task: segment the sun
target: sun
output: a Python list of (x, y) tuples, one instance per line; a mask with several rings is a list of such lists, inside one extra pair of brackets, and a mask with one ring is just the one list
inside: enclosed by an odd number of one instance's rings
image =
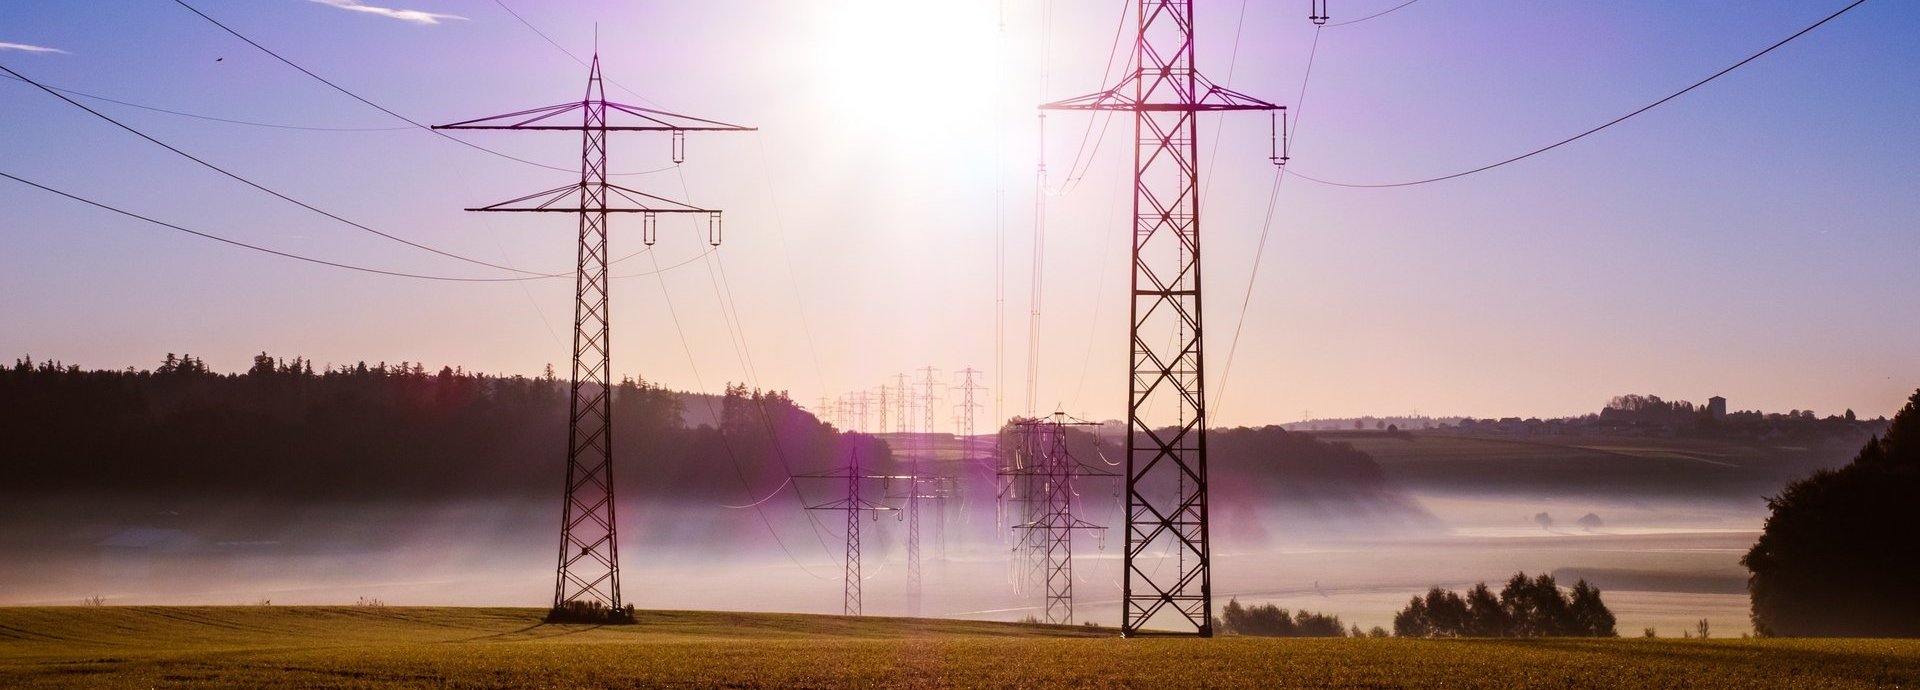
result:
[(918, 0), (836, 0), (819, 11), (812, 54), (814, 78), (821, 80), (819, 94), (837, 104), (845, 104), (844, 114), (880, 145), (907, 151), (923, 151), (957, 135), (992, 131), (995, 108), (1001, 104), (998, 68), (999, 16), (997, 5), (989, 0), (934, 2)]

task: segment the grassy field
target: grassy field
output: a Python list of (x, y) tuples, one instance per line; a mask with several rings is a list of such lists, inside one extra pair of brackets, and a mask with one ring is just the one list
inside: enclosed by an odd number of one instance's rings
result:
[(97, 608), (0, 608), (0, 687), (205, 688), (304, 687), (478, 688), (717, 687), (774, 688), (907, 687), (1143, 687), (1740, 687), (1763, 688), (1910, 687), (1920, 684), (1920, 641), (1850, 640), (1290, 640), (1245, 638), (1122, 640), (1106, 630), (977, 622), (695, 612), (644, 612), (640, 626), (541, 626), (538, 610), (461, 608), (101, 607)]

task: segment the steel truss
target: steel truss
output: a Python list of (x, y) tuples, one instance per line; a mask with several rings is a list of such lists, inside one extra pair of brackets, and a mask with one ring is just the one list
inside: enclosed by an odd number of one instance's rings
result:
[(1212, 111), (1281, 110), (1279, 106), (1210, 83), (1194, 67), (1193, 0), (1139, 0), (1132, 70), (1120, 83), (1102, 92), (1041, 105), (1042, 110), (1108, 110), (1134, 113), (1135, 178), (1127, 456), (1125, 558), (1121, 631), (1126, 637), (1153, 634), (1212, 636), (1205, 399), (1203, 385), (1199, 154), (1196, 115)]
[(1024, 536), (1020, 542), (1026, 549), (1030, 568), (1036, 568), (1045, 586), (1044, 621), (1051, 624), (1071, 624), (1073, 620), (1073, 588), (1072, 541), (1074, 531), (1087, 531), (1096, 534), (1104, 548), (1105, 527), (1076, 518), (1073, 506), (1077, 478), (1089, 476), (1117, 476), (1113, 473), (1084, 465), (1073, 458), (1068, 447), (1067, 427), (1096, 425), (1091, 423), (1068, 420), (1064, 413), (1055, 413), (1051, 418), (1043, 420), (1018, 420), (1014, 422), (1026, 460), (1010, 471), (1003, 471), (1003, 476), (1020, 481), (1031, 490), (1028, 501), (1030, 520), (1012, 527)]
[[(580, 101), (442, 125), (433, 129), (576, 131), (583, 133), (580, 182), (468, 211), (571, 213), (578, 215), (575, 303), (565, 495), (559, 553), (551, 617), (566, 618), (603, 610), (611, 621), (622, 617), (613, 469), (608, 268), (608, 213), (642, 213), (642, 239), (647, 246), (655, 243), (658, 214), (705, 214), (709, 220), (709, 244), (720, 244), (720, 211), (696, 207), (607, 182), (607, 131), (671, 132), (674, 163), (682, 162), (685, 131), (751, 131), (756, 129), (606, 101), (598, 53), (591, 62), (585, 97)], [(579, 113), (580, 124), (565, 123), (563, 116)], [(611, 122), (609, 115), (632, 122)]]

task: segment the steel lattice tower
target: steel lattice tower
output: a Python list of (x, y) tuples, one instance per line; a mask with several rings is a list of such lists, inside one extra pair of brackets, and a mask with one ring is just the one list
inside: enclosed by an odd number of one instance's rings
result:
[[(674, 162), (681, 162), (685, 131), (750, 131), (756, 129), (606, 101), (597, 50), (591, 63), (585, 96), (579, 101), (436, 126), (432, 129), (575, 131), (583, 133), (580, 182), (469, 211), (498, 212), (571, 213), (578, 215), (575, 309), (565, 495), (558, 562), (550, 619), (586, 616), (612, 620), (626, 619), (620, 588), (616, 510), (613, 473), (608, 265), (608, 213), (641, 213), (643, 218), (642, 234), (645, 245), (656, 241), (657, 214), (705, 214), (709, 217), (710, 243), (719, 245), (720, 213), (608, 183), (606, 133), (614, 131), (655, 131), (672, 133)], [(578, 124), (565, 124), (562, 117), (577, 112), (581, 118)], [(609, 115), (634, 123), (610, 123)]]
[[(936, 417), (935, 412), (936, 383), (935, 375), (939, 370), (929, 365), (920, 370), (924, 375), (922, 394), (923, 400), (922, 410), (923, 414), (923, 426), (921, 430), (923, 434), (934, 434)], [(933, 439), (928, 438), (926, 443), (931, 444)]]
[[(960, 388), (962, 395), (962, 401), (959, 406), (961, 412), (956, 421), (959, 427), (962, 441), (961, 459), (963, 469), (978, 461), (978, 448), (976, 420), (976, 412), (985, 408), (976, 401), (975, 393), (987, 389), (975, 381), (975, 375), (985, 373), (968, 366), (960, 372), (963, 378)], [(947, 517), (944, 503), (937, 519), (939, 558), (944, 561), (946, 557), (945, 523)], [(962, 517), (966, 515), (966, 505), (963, 501), (961, 505)]]
[(1074, 459), (1068, 449), (1067, 426), (1096, 426), (1086, 422), (1068, 422), (1064, 413), (1056, 413), (1048, 420), (1024, 420), (1016, 424), (1024, 446), (1030, 450), (1030, 461), (1024, 474), (1044, 497), (1032, 503), (1039, 508), (1030, 512), (1034, 519), (1015, 527), (1028, 537), (1023, 541), (1032, 545), (1045, 587), (1044, 602), (1045, 622), (1053, 624), (1072, 624), (1073, 617), (1072, 535), (1077, 530), (1103, 534), (1106, 527), (1077, 519), (1073, 511), (1074, 482), (1080, 476), (1115, 476), (1110, 472), (1085, 466)]
[(843, 471), (800, 475), (794, 476), (808, 478), (833, 478), (845, 480), (845, 498), (817, 505), (807, 506), (807, 510), (822, 510), (843, 511), (846, 515), (846, 538), (843, 595), (843, 616), (862, 616), (861, 530), (859, 520), (863, 513), (870, 513), (877, 517), (878, 512), (895, 511), (899, 509), (862, 498), (862, 480), (898, 478), (896, 475), (881, 475), (864, 473), (860, 467), (857, 453), (851, 453), (846, 467)]
[(917, 617), (921, 615), (921, 600), (923, 580), (920, 543), (921, 527), (920, 513), (921, 493), (920, 479), (921, 465), (920, 456), (914, 456), (910, 464), (910, 474), (912, 478), (908, 480), (907, 510), (909, 527), (908, 544), (908, 607), (910, 616)]
[[(1203, 385), (1199, 149), (1196, 122), (1199, 113), (1217, 111), (1275, 111), (1282, 107), (1210, 83), (1196, 70), (1192, 0), (1138, 0), (1133, 70), (1118, 84), (1102, 92), (1041, 105), (1042, 110), (1108, 110), (1134, 113), (1135, 181), (1129, 349), (1130, 355), (1124, 585), (1121, 628), (1123, 635), (1182, 634), (1212, 636), (1205, 399)], [(1170, 574), (1148, 562), (1148, 555), (1170, 550), (1180, 553), (1180, 565)]]
[(909, 430), (909, 406), (910, 390), (906, 373), (896, 374), (897, 381), (896, 394), (896, 424), (895, 433), (906, 434)]
[(975, 456), (975, 432), (976, 411), (984, 406), (976, 402), (975, 393), (986, 389), (975, 381), (975, 375), (984, 372), (968, 367), (959, 372), (964, 377), (960, 387), (962, 400), (958, 406), (961, 412), (957, 420), (959, 425), (962, 442), (962, 458), (967, 461), (972, 461)]

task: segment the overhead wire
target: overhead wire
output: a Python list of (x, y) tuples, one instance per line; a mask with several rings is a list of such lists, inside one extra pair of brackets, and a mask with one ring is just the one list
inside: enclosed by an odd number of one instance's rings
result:
[[(306, 131), (357, 132), (404, 131), (414, 129), (410, 126), (396, 127), (327, 127), (280, 124), (218, 117), (152, 106), (98, 95), (71, 89), (43, 84), (43, 88), (92, 100), (161, 113), (184, 117), (231, 124), (268, 128)], [(9, 75), (0, 75), (5, 78), (25, 83), (25, 80)]]
[[(1271, 231), (1281, 189), (1288, 172), (1285, 167), (1276, 167), (1259, 239), (1253, 255), (1253, 262), (1244, 292), (1226, 357), (1223, 364), (1221, 377), (1216, 387), (1212, 408), (1213, 418), (1218, 418), (1223, 410), (1232, 367), (1250, 303)], [(1301, 113), (1317, 54), (1317, 50), (1322, 28), (1317, 26), (1302, 79), (1301, 86), (1294, 103), (1295, 111), (1290, 128), (1297, 131), (1301, 117)]]
[(758, 153), (763, 183), (773, 217), (775, 234), (779, 238), (784, 262), (797, 314), (800, 319), (803, 334), (813, 366), (816, 382), (823, 391), (826, 387), (824, 376), (798, 280), (787, 241), (787, 233), (783, 215), (780, 210), (779, 199), (774, 188), (764, 140), (760, 136), (759, 131), (755, 130), (754, 135)]
[(1407, 1), (1383, 11), (1370, 15), (1356, 19), (1336, 23), (1326, 24), (1327, 28), (1346, 26), (1359, 23), (1390, 14), (1398, 10), (1420, 1), (1418, 0), (1407, 0)]
[[(222, 23), (182, 0), (173, 1), (217, 27), (259, 50), (315, 80), (353, 99), (426, 132), (469, 148), (510, 160), (551, 170), (578, 174), (579, 170), (549, 165), (521, 158), (463, 140), (409, 118), (343, 87), (309, 70)], [(608, 175), (641, 175), (657, 173), (673, 169), (669, 167), (652, 170), (617, 173), (609, 171)]]
[[(1074, 156), (1067, 169), (1067, 174), (1059, 189), (1050, 191), (1053, 196), (1064, 196), (1072, 192), (1090, 170), (1111, 123), (1118, 111), (1109, 110), (1102, 113), (1099, 136), (1092, 138), (1095, 118), (1088, 118)], [(1106, 64), (1102, 70), (1101, 85), (1113, 83), (1112, 69), (1119, 52), (1120, 40), (1124, 33), (1129, 8), (1132, 4), (1132, 0), (1121, 2), (1121, 11), (1116, 27)], [(1120, 69), (1123, 76), (1129, 67), (1133, 64), (1133, 56), (1129, 55)], [(1093, 141), (1091, 155), (1082, 156), (1088, 152), (1088, 145), (1090, 136)]]
[[(702, 391), (706, 389), (695, 357), (675, 309), (663, 275), (657, 279), (663, 300), (698, 388)], [(825, 580), (830, 579), (815, 573), (804, 565), (786, 544), (772, 524), (761, 505), (757, 503), (752, 506), (777, 545), (792, 563), (803, 572), (817, 579)], [(744, 471), (728, 437), (723, 430), (718, 435), (723, 449), (727, 455), (738, 479), (744, 488), (748, 486)], [(718, 425), (721, 414), (713, 408), (712, 396), (703, 393), (700, 398)], [(828, 549), (816, 526), (815, 534), (824, 552)], [(795, 487), (796, 497), (799, 490)]]
[(1542, 154), (1609, 128), (1677, 98), (1725, 75), (1783, 46), (1863, 4), (1867, 0), (1855, 0), (1832, 14), (1709, 76), (1640, 108), (1580, 133), (1516, 156), (1468, 170), (1440, 176), (1394, 183), (1353, 183), (1327, 180), (1302, 174), (1295, 170), (1287, 170), (1286, 174), (1321, 184), (1349, 188), (1389, 188), (1413, 186), (1449, 180), (1497, 168)]
[(551, 276), (535, 276), (480, 278), (441, 276), (379, 269), (316, 258), (256, 245), (188, 228), (117, 207), (29, 180), (0, 170), (0, 176), (60, 196), (124, 216), (192, 235), (255, 251), (315, 264), (356, 271), (396, 277), (453, 282), (507, 282), (537, 280)]
[[(497, 283), (530, 281), (565, 276), (471, 277), (443, 276), (373, 268), (312, 257), (253, 244), (189, 228), (131, 211), (1, 171), (0, 176), (59, 196), (117, 214), (199, 237), (255, 251), (314, 264), (355, 271), (395, 277), (450, 282)], [(703, 257), (708, 251), (662, 268), (656, 263), (656, 270), (616, 276), (612, 279), (622, 279), (649, 276), (679, 268)]]
[(537, 277), (558, 277), (568, 275), (564, 273), (542, 273), (517, 269), (456, 254), (390, 234), (353, 221), (294, 198), (216, 165), (132, 127), (26, 77), (4, 65), (0, 65), (0, 70), (38, 88), (63, 101), (156, 145), (220, 174), (290, 203), (344, 224), (398, 243), (464, 262)]
[[(583, 67), (588, 67), (589, 63), (553, 39), (513, 9), (505, 4), (503, 0), (494, 0), (495, 4), (505, 11), (525, 27)], [(620, 89), (649, 104), (659, 107), (663, 106), (637, 91), (609, 78), (602, 76), (603, 81), (613, 84)]]

